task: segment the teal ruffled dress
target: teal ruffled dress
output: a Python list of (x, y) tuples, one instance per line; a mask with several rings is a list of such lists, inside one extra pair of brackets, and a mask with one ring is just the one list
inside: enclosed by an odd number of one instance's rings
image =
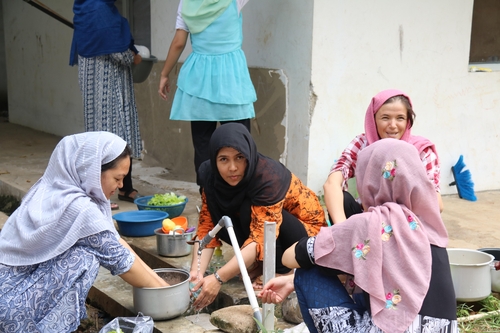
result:
[(251, 81), (245, 56), (241, 48), (243, 38), (242, 27), (242, 17), (238, 13), (236, 1), (233, 1), (223, 13), (203, 31), (190, 35), (193, 51), (182, 66), (178, 77), (177, 88), (172, 105), (170, 119), (188, 121), (232, 121), (256, 117), (253, 104), (256, 100), (256, 92)]

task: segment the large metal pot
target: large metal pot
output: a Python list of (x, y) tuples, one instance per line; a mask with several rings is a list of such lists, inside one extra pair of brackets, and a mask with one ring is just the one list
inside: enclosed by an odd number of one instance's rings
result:
[(141, 312), (145, 315), (152, 317), (155, 320), (165, 320), (174, 318), (180, 316), (188, 309), (190, 301), (189, 281), (190, 273), (184, 270), (173, 268), (162, 268), (153, 270), (171, 286), (158, 288), (141, 288), (133, 287), (133, 298), (134, 308), (136, 312)]
[(491, 255), (477, 250), (453, 248), (448, 248), (448, 253), (455, 293), (457, 301), (468, 302), (473, 302), (483, 300), (491, 294), (491, 284), (490, 265), (495, 258)]
[(187, 242), (192, 240), (194, 232), (184, 233), (183, 229), (178, 230), (178, 231), (171, 235), (170, 234), (166, 234), (162, 231), (162, 227), (154, 230), (156, 237), (157, 247), (157, 251), (159, 255), (169, 257), (176, 257), (185, 256), (191, 253), (192, 245), (188, 244)]
[[(495, 292), (500, 292), (500, 270), (498, 271), (495, 270), (494, 265), (492, 265), (491, 268), (490, 272), (491, 278), (491, 290)], [(500, 261), (500, 248), (483, 248), (477, 250), (490, 254), (494, 256), (495, 261)]]

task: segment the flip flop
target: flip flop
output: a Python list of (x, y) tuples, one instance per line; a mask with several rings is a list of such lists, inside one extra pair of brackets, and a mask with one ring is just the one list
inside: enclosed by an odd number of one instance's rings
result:
[(253, 281), (252, 282), (252, 286), (255, 292), (256, 291), (261, 291), (263, 288), (263, 277), (264, 276), (260, 275)]
[(117, 203), (113, 202), (111, 202), (110, 205), (111, 206), (111, 210), (117, 210), (119, 209), (119, 205)]
[[(138, 198), (142, 197), (136, 189), (132, 189), (128, 191), (123, 195), (118, 194), (118, 199), (123, 201), (127, 201), (133, 203), (136, 198)], [(134, 192), (136, 192), (136, 193), (135, 197), (130, 197), (130, 194)]]

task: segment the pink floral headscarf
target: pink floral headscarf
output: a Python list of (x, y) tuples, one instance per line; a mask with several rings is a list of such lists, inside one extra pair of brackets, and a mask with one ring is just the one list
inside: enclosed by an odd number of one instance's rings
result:
[[(383, 104), (389, 99), (396, 96), (403, 96), (407, 98), (411, 106), (412, 104), (410, 97), (402, 91), (395, 89), (388, 89), (380, 92), (372, 98), (365, 115), (365, 133), (369, 145), (379, 140), (380, 140), (378, 133), (374, 115), (375, 115)], [(431, 147), (437, 157), (437, 153), (433, 143), (424, 137), (411, 135), (411, 131), (410, 122), (408, 121), (406, 129), (400, 140), (402, 140), (410, 143), (416, 147), (419, 153), (423, 151), (426, 147)]]
[(351, 216), (348, 220), (328, 228), (322, 228), (316, 238), (314, 249), (316, 264), (340, 270), (352, 275), (356, 284), (370, 295), (372, 321), (385, 332), (404, 332), (418, 314), (429, 287), (432, 262), (430, 244), (445, 248), (447, 244), (447, 232), (439, 212), (439, 207), (433, 186), (428, 180), (415, 147), (402, 140), (384, 139), (375, 142), (361, 151), (358, 161), (358, 169), (357, 188), (364, 205), (368, 207), (367, 212)]

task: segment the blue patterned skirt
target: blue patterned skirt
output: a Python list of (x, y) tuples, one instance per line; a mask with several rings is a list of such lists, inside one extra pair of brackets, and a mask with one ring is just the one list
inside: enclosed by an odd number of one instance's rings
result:
[(131, 50), (123, 52), (89, 58), (79, 56), (79, 83), (83, 98), (85, 131), (106, 131), (116, 134), (125, 140), (132, 149), (132, 157), (140, 159), (142, 151), (142, 142), (139, 127), (139, 122), (135, 99), (132, 72), (133, 54)]
[(87, 295), (98, 274), (100, 265), (110, 270), (113, 275), (119, 275), (129, 270), (135, 259), (131, 252), (120, 244), (116, 236), (109, 231), (105, 231), (79, 240), (74, 246), (63, 253), (43, 263), (25, 266), (7, 266), (0, 263), (0, 332), (29, 332), (58, 333), (75, 331), (78, 327), (81, 319), (87, 318), (85, 303)]

